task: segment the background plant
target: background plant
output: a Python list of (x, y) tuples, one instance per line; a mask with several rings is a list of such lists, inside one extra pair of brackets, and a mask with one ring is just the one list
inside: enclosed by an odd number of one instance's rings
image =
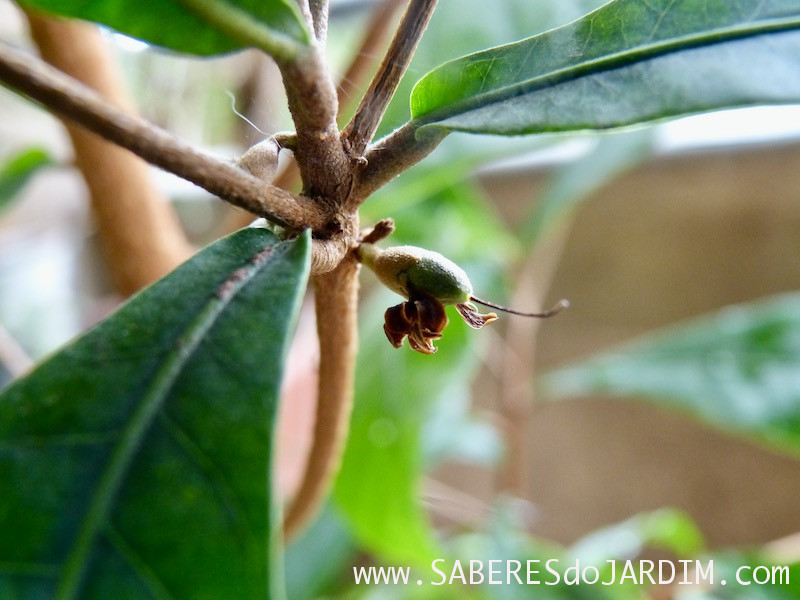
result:
[[(21, 543), (6, 549), (4, 592), (24, 597), (57, 589), (61, 595), (108, 595), (121, 588), (144, 595), (281, 595), (276, 518), (267, 492), (277, 392), (290, 323), (309, 270), (314, 274), (322, 356), (320, 410), (333, 410), (322, 426), (339, 423), (350, 394), (355, 321), (356, 265), (344, 256), (358, 231), (357, 207), (372, 193), (438, 146), (449, 130), (510, 134), (608, 128), (720, 107), (797, 101), (797, 2), (730, 2), (704, 13), (696, 2), (644, 4), (617, 0), (585, 19), (541, 37), (460, 59), (428, 74), (409, 94), (402, 89), (428, 67), (422, 53), (383, 120), (385, 130), (401, 127), (372, 146), (368, 145), (433, 3), (411, 2), (396, 42), (354, 117), (338, 136), (335, 90), (320, 51), (327, 27), (325, 3), (164, 4), (158, 16), (119, 4), (119, 12), (95, 13), (42, 3), (24, 4), (98, 21), (175, 50), (207, 55), (253, 45), (272, 55), (281, 67), (297, 136), (278, 139), (294, 151), (304, 186), (296, 196), (196, 151), (103, 102), (12, 49), (4, 47), (2, 77), (11, 87), (222, 197), (284, 226), (286, 241), (252, 228), (209, 248), (4, 393), (2, 408), (5, 465), (4, 514)], [(443, 435), (485, 436), (479, 458), (489, 459), (497, 441), (485, 426), (470, 421), (467, 407), (448, 405), (477, 373), (476, 337), (451, 324), (436, 363), (389, 351), (377, 328), (385, 299), (363, 310), (362, 354), (371, 360), (360, 368), (350, 440), (335, 492), (340, 517), (324, 516), (312, 532), (312, 549), (301, 540), (288, 551), (289, 586), (307, 583), (290, 575), (314, 551), (344, 562), (360, 546), (386, 561), (422, 563), (442, 550), (417, 500), (421, 473), (446, 452)], [(401, 177), (362, 207), (365, 224), (391, 214), (399, 225), (396, 237), (439, 250), (475, 268), (477, 288), (498, 286), (502, 265), (525, 265), (556, 237), (570, 211), (589, 190), (642, 155), (645, 135), (604, 142), (599, 161), (569, 170), (512, 237), (496, 221), (464, 176), (498, 151), (491, 142), (440, 148), (412, 179)], [(795, 395), (768, 395), (778, 412), (754, 418), (751, 411), (710, 410), (704, 391), (665, 388), (664, 352), (686, 358), (703, 345), (682, 343), (680, 335), (659, 340), (651, 352), (633, 351), (638, 367), (625, 372), (624, 354), (545, 381), (554, 392), (573, 393), (602, 387), (675, 399), (711, 422), (791, 445)], [(95, 210), (111, 256), (159, 255), (149, 272), (119, 267), (118, 288), (126, 294), (173, 268), (190, 253), (180, 233), (141, 189), (141, 172), (112, 190), (91, 186)], [(788, 309), (745, 312), (744, 325), (732, 335), (746, 358), (756, 349), (768, 362), (734, 362), (729, 373), (746, 374), (749, 385), (784, 380), (772, 357), (792, 357), (792, 305)], [(557, 552), (517, 535), (503, 512), (486, 536), (451, 539), (448, 552), (493, 556)], [(650, 520), (626, 524), (641, 545), (656, 542), (681, 555), (701, 550), (691, 527), (677, 527), (667, 541)], [(72, 140), (88, 181), (98, 156), (107, 153), (75, 129)], [(32, 17), (42, 51), (65, 34)], [(491, 228), (497, 263), (487, 262), (473, 240)], [(313, 508), (326, 477), (312, 473), (308, 507)], [(509, 40), (480, 40), (473, 35), (470, 48), (450, 47), (453, 55)], [(243, 572), (235, 577), (211, 567), (224, 557)], [(662, 368), (649, 384), (641, 362), (649, 357)], [(8, 166), (7, 181), (20, 181), (34, 169)], [(165, 505), (157, 511), (141, 490), (157, 490)], [(696, 328), (719, 343), (718, 322)], [(205, 526), (196, 541), (185, 535), (200, 516)], [(520, 38), (536, 32), (519, 17)], [(675, 515), (661, 512), (654, 521), (675, 524)], [(582, 54), (570, 52), (576, 38), (584, 42)], [(127, 210), (120, 194), (136, 190)], [(318, 428), (316, 440), (338, 440)], [(410, 94), (410, 121), (401, 113)], [(609, 546), (612, 557), (632, 551)], [(261, 474), (247, 476), (245, 462)], [(435, 428), (444, 413), (448, 427)]]

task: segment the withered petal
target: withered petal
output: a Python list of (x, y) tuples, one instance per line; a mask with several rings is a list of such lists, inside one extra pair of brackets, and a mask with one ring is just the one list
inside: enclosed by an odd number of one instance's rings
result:
[(384, 331), (387, 338), (393, 346), (393, 347), (398, 348), (402, 347), (403, 340), (407, 333), (396, 332), (391, 330), (384, 324)]
[(490, 323), (498, 318), (496, 314), (492, 312), (485, 314), (478, 312), (474, 305), (467, 303), (457, 304), (456, 308), (468, 326), (477, 329), (479, 329)]
[(387, 309), (384, 316), (384, 331), (391, 344), (396, 348), (401, 348), (404, 337), (411, 332), (412, 323), (406, 317), (404, 310), (404, 303)]
[(437, 349), (428, 338), (417, 338), (414, 334), (409, 334), (409, 344), (412, 349), (421, 353), (430, 355), (437, 353)]
[(431, 297), (416, 299), (413, 301), (417, 309), (416, 311), (418, 316), (417, 322), (421, 329), (437, 333), (441, 333), (448, 323), (448, 318), (446, 314), (445, 309), (441, 302)]
[(396, 348), (400, 348), (407, 335), (410, 347), (414, 350), (429, 355), (436, 352), (437, 348), (433, 345), (433, 341), (442, 337), (442, 332), (448, 323), (448, 319), (444, 307), (440, 301), (429, 295), (415, 293), (408, 301), (387, 309), (384, 316), (384, 331), (391, 344)]
[(384, 319), (387, 326), (394, 331), (402, 331), (409, 332), (414, 320), (409, 318), (406, 312), (405, 307), (406, 303), (404, 303), (391, 307), (385, 311)]
[(413, 301), (410, 301), (402, 303), (396, 307), (397, 309), (398, 307), (403, 319), (410, 324), (418, 319), (418, 313), (416, 305)]

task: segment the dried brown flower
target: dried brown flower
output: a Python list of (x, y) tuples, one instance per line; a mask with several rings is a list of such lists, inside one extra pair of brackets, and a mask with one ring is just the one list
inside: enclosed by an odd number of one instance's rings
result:
[[(438, 349), (433, 345), (433, 341), (442, 337), (442, 332), (449, 322), (442, 302), (430, 295), (414, 291), (409, 300), (388, 309), (385, 313), (384, 330), (389, 340), (395, 348), (400, 348), (407, 335), (411, 349), (426, 354), (434, 354)], [(458, 304), (456, 308), (470, 327), (480, 328), (496, 319), (497, 315), (493, 313), (482, 315), (470, 304)]]
[(391, 232), (393, 225), (389, 220), (380, 222), (371, 232), (366, 234), (356, 250), (357, 259), (374, 271), (380, 280), (390, 289), (407, 298), (407, 301), (388, 309), (385, 313), (384, 331), (394, 347), (402, 348), (404, 338), (408, 337), (411, 348), (425, 354), (434, 354), (437, 350), (432, 341), (442, 337), (442, 333), (448, 322), (444, 305), (454, 305), (465, 322), (472, 328), (479, 329), (499, 318), (494, 312), (484, 314), (480, 313), (474, 303), (480, 304), (516, 315), (539, 318), (546, 318), (558, 313), (569, 304), (563, 299), (550, 310), (540, 313), (527, 313), (518, 311), (477, 298), (472, 293), (472, 286), (465, 272), (453, 262), (438, 253), (412, 246), (398, 246), (382, 250), (372, 243)]

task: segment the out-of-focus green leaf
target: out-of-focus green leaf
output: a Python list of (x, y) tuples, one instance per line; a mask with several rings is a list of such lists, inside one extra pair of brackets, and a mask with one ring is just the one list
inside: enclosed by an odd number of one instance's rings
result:
[(265, 229), (244, 229), (208, 248), (162, 280), (133, 298), (119, 311), (7, 389), (0, 399), (0, 526), (5, 543), (0, 546), (0, 596), (10, 598), (278, 598), (283, 595), (277, 547), (281, 529), (271, 500), (273, 426), (285, 352), (309, 271), (309, 235), (281, 243)]
[[(486, 531), (458, 536), (449, 543), (447, 558), (436, 567), (448, 577), (454, 574), (456, 584), (461, 571), (469, 582), (471, 561), (480, 561), (481, 573), (474, 576), (473, 581), (480, 581), (480, 575), (484, 578), (481, 586), (470, 586), (476, 600), (525, 600), (533, 596), (547, 600), (580, 600), (590, 598), (600, 600), (644, 600), (644, 588), (638, 590), (633, 586), (578, 585), (565, 581), (575, 571), (576, 559), (567, 550), (552, 543), (537, 539), (527, 534), (523, 518), (532, 509), (519, 499), (500, 498), (492, 507)], [(520, 569), (515, 573), (519, 580), (505, 570), (514, 571), (518, 562)], [(579, 561), (582, 568), (589, 566), (585, 561)], [(461, 562), (460, 572), (457, 567), (456, 560)], [(435, 581), (441, 581), (441, 575), (437, 574)], [(496, 571), (490, 575), (490, 569)]]
[(425, 423), (422, 432), (423, 453), (427, 464), (434, 466), (448, 460), (478, 465), (493, 465), (502, 458), (504, 446), (500, 433), (497, 428), (484, 420), (477, 418), (470, 412), (472, 397), (469, 388), (473, 383), (470, 377), (461, 381), (451, 379), (449, 388), (443, 391), (439, 402), (435, 403), (431, 414)]
[(543, 236), (548, 233), (596, 191), (624, 172), (641, 163), (652, 155), (652, 128), (644, 128), (639, 130), (597, 137), (595, 148), (585, 156), (558, 169), (547, 187), (540, 196), (534, 210), (521, 228), (520, 237), (529, 250), (533, 249)]
[[(368, 302), (362, 314), (356, 397), (348, 447), (334, 496), (360, 544), (383, 560), (398, 564), (427, 564), (436, 548), (421, 496), (421, 479), (433, 462), (452, 455), (470, 442), (463, 436), (479, 432), (481, 439), (473, 440), (469, 460), (491, 460), (498, 450), (498, 441), (490, 429), (469, 416), (469, 401), (456, 395), (464, 393), (477, 372), (478, 347), (486, 339), (485, 332), (467, 329), (455, 311), (449, 314), (450, 322), (435, 356), (423, 356), (407, 348), (393, 349), (382, 331), (384, 310), (403, 299), (378, 289), (379, 297)], [(498, 280), (496, 272), (510, 248), (498, 222), (472, 185), (463, 183), (413, 203), (411, 209), (391, 202), (374, 204), (383, 208), (372, 215), (395, 217), (399, 229), (386, 244), (415, 244), (440, 251), (466, 269), (476, 289), (485, 290)], [(424, 434), (440, 428), (445, 414), (450, 421), (447, 437), (423, 438)], [(378, 282), (371, 273), (363, 272), (365, 289)]]
[(363, 206), (362, 213), (367, 220), (376, 219), (399, 212), (420, 212), (418, 204), (427, 200), (473, 177), (480, 167), (491, 162), (552, 146), (554, 139), (548, 136), (509, 139), (481, 137), (482, 144), (463, 144), (465, 137), (445, 139), (432, 155), (412, 169), (403, 173), (373, 194)]
[(511, 135), (538, 132), (609, 128), (680, 115), (729, 107), (759, 104), (800, 102), (800, 34), (790, 31), (800, 27), (800, 0), (650, 0), (615, 0), (573, 23), (521, 41), (472, 54), (442, 65), (421, 79), (411, 94), (411, 114), (419, 126), (432, 125), (453, 130)]
[(31, 148), (23, 151), (10, 158), (0, 169), (0, 209), (5, 208), (33, 176), (42, 168), (52, 164), (52, 160), (45, 150), (37, 148)]
[(621, 560), (634, 558), (646, 548), (654, 548), (671, 552), (681, 558), (691, 558), (697, 556), (703, 549), (703, 536), (692, 520), (683, 512), (671, 509), (663, 509), (658, 511), (635, 516), (623, 522), (595, 531), (579, 540), (570, 549), (570, 554), (582, 561), (599, 566), (609, 560)]
[(295, 3), (290, 0), (164, 0), (145, 2), (134, 0), (20, 0), (20, 5), (47, 13), (93, 21), (152, 44), (188, 54), (211, 55), (252, 47), (258, 47), (277, 57), (288, 57), (292, 55), (297, 44), (308, 44), (309, 35)]
[(787, 294), (748, 305), (728, 307), (713, 315), (651, 335), (647, 338), (547, 375), (540, 380), (544, 392), (557, 398), (581, 395), (598, 394), (642, 397), (656, 405), (678, 409), (721, 429), (749, 436), (757, 440), (796, 454), (800, 451), (800, 294)]
[(330, 593), (332, 587), (340, 587), (343, 583), (341, 573), (347, 571), (346, 567), (354, 562), (357, 557), (357, 548), (341, 519), (329, 506), (317, 518), (314, 523), (287, 547), (285, 555), (286, 596), (292, 600), (312, 600)]
[(451, 322), (436, 345), (440, 349), (435, 356), (424, 356), (405, 347), (395, 350), (387, 340), (382, 330), (384, 309), (401, 301), (400, 297), (381, 293), (362, 314), (361, 346), (357, 371), (355, 404), (348, 443), (335, 491), (335, 499), (358, 542), (383, 560), (403, 564), (428, 564), (439, 552), (423, 505), (421, 483), (425, 468), (420, 433), (431, 403), (436, 403), (452, 378), (468, 377), (466, 354), (470, 349), (467, 329), (455, 312), (449, 314)]
[[(489, 262), (496, 270), (500, 268), (505, 257), (517, 248), (516, 240), (505, 228), (500, 218), (477, 184), (460, 179), (444, 189), (439, 188), (426, 173), (420, 185), (425, 189), (430, 182), (433, 194), (403, 197), (393, 194), (376, 198), (374, 204), (367, 205), (362, 213), (368, 222), (389, 216), (394, 218), (397, 229), (386, 245), (410, 244), (433, 249), (458, 262), (465, 268), (478, 257), (483, 262)], [(475, 249), (480, 242), (480, 253)], [(497, 263), (491, 259), (498, 255)], [(477, 286), (479, 281), (472, 281)]]

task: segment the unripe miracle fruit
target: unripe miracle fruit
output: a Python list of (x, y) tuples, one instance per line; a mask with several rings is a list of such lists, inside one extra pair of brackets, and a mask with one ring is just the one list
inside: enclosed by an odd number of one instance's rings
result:
[(432, 296), (445, 305), (453, 305), (470, 302), (473, 290), (471, 283), (465, 271), (449, 259), (436, 252), (413, 246), (398, 246), (381, 249), (373, 244), (361, 244), (357, 251), (361, 262), (372, 270), (383, 284), (393, 291), (410, 300), (411, 289)]
[(568, 306), (567, 300), (561, 300), (550, 310), (540, 313), (527, 313), (514, 310), (474, 297), (471, 282), (463, 269), (439, 253), (414, 246), (398, 246), (382, 249), (371, 243), (364, 242), (359, 245), (355, 252), (357, 258), (374, 272), (382, 283), (409, 301), (386, 310), (384, 330), (391, 343), (396, 347), (402, 346), (403, 339), (407, 336), (412, 349), (428, 354), (436, 352), (431, 340), (440, 338), (448, 321), (443, 306), (454, 305), (467, 324), (474, 328), (480, 328), (497, 319), (496, 313), (480, 314), (472, 302), (513, 314), (530, 317), (544, 318), (552, 316)]

